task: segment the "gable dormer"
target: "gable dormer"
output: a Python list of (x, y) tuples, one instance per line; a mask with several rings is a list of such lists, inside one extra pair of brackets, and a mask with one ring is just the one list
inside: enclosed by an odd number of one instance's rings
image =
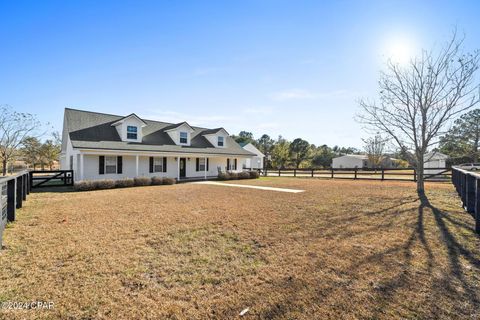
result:
[(191, 144), (191, 137), (194, 130), (187, 122), (181, 122), (183, 123), (176, 124), (168, 127), (164, 129), (165, 132), (169, 134), (170, 138), (174, 141), (176, 145), (186, 146), (190, 146)]
[(227, 138), (229, 135), (227, 131), (223, 128), (216, 128), (218, 129), (207, 130), (202, 133), (202, 134), (214, 147), (219, 148), (223, 148), (227, 147)]
[(117, 121), (112, 124), (116, 129), (122, 141), (131, 142), (137, 142), (141, 143), (143, 138), (143, 132), (142, 128), (147, 125), (143, 120), (133, 113)]

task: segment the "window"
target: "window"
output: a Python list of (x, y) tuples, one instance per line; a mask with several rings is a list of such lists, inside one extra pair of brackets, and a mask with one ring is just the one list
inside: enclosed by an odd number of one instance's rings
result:
[(137, 140), (137, 127), (135, 126), (127, 126), (127, 139), (130, 139)]
[(154, 161), (153, 172), (163, 172), (163, 158), (154, 158)]
[(180, 132), (180, 143), (185, 144), (189, 143), (188, 142), (188, 133), (186, 132)]
[(220, 147), (223, 147), (224, 145), (224, 138), (223, 136), (219, 136), (218, 139), (218, 143), (216, 144)]
[(105, 173), (108, 174), (112, 174), (117, 173), (117, 157), (115, 156), (106, 156), (105, 159)]
[(200, 158), (199, 161), (199, 171), (205, 171), (206, 169), (206, 167), (205, 158)]

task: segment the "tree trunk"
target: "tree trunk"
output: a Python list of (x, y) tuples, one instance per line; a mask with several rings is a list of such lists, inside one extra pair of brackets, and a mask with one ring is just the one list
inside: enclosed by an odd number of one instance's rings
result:
[(417, 156), (417, 166), (416, 171), (417, 177), (417, 192), (419, 195), (423, 195), (425, 194), (424, 183), (424, 160), (423, 153), (421, 156)]
[(7, 161), (5, 157), (3, 160), (2, 158), (2, 175), (5, 176), (6, 176), (7, 172)]

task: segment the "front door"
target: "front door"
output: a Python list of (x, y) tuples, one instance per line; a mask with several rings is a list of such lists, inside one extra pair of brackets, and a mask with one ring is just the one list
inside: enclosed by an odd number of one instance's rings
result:
[(180, 167), (180, 178), (185, 178), (186, 176), (186, 158), (181, 158), (179, 159), (180, 163), (179, 165)]

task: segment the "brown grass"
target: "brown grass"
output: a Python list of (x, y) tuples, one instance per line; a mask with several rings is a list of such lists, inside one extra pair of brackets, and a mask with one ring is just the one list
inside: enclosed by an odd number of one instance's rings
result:
[(236, 319), (240, 311), (249, 306), (245, 319), (373, 319), (478, 318), (480, 309), (480, 238), (473, 233), (473, 218), (461, 210), (457, 196), (450, 184), (427, 184), (431, 206), (423, 207), (415, 195), (413, 182), (351, 181), (279, 178), (263, 178), (259, 180), (239, 180), (231, 182), (305, 189), (306, 193), (294, 194), (207, 185), (189, 184), (95, 191), (78, 193), (34, 193), (18, 213), (18, 220), (6, 230), (4, 242), (6, 248), (0, 252), (0, 300), (16, 301), (39, 300), (56, 302), (54, 310), (3, 310), (3, 317), (10, 319), (206, 319)]

